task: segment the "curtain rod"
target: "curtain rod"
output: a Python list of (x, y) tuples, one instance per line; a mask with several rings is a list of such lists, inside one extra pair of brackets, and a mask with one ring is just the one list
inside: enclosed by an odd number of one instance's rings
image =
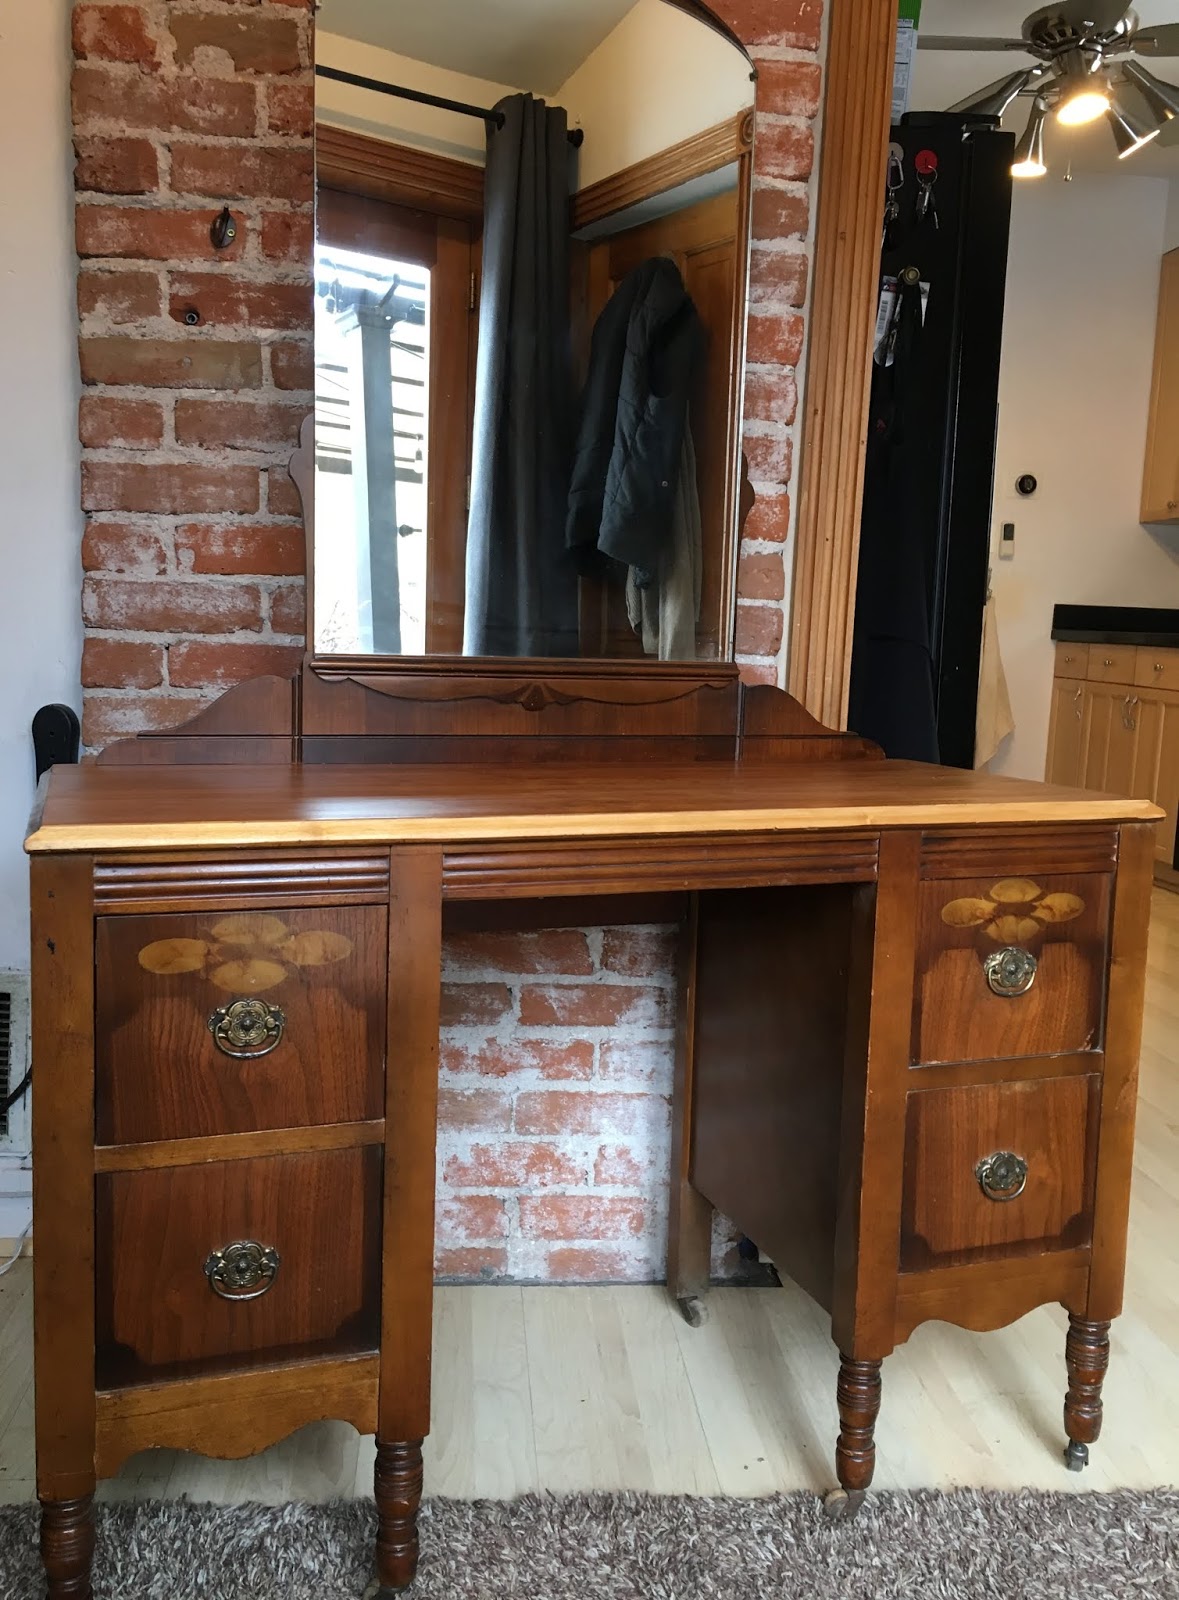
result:
[[(382, 93), (457, 114), (476, 117), (497, 128), (502, 127), (505, 119), (503, 113), (377, 80), (322, 65), (315, 65), (315, 75), (356, 87)], [(584, 141), (584, 130), (570, 129), (567, 136), (571, 145), (578, 149)]]

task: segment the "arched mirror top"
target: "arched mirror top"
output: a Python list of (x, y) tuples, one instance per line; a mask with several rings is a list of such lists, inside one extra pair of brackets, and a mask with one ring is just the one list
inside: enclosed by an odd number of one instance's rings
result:
[(309, 518), (310, 648), (328, 666), (339, 657), (565, 659), (644, 663), (731, 660), (742, 487), (740, 446), (753, 130), (753, 73), (745, 51), (703, 4), (685, 0), (433, 0), (429, 6), (389, 6), (385, 0), (323, 0), (317, 16), (316, 411), (299, 474)]

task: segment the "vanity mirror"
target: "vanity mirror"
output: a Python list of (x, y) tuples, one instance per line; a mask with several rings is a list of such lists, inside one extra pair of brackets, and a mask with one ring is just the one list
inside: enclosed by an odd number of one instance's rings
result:
[(732, 656), (736, 551), (740, 510), (740, 414), (748, 259), (754, 86), (748, 57), (687, 0), (434, 0), (429, 6), (388, 5), (386, 0), (323, 0), (316, 27), (317, 214), (311, 635), (316, 656), (445, 656), (720, 661)]

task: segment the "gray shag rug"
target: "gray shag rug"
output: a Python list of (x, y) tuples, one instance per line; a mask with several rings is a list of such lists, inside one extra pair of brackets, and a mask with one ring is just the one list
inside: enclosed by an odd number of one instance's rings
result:
[[(797, 1494), (754, 1500), (618, 1495), (526, 1496), (514, 1502), (426, 1501), (421, 1514), (423, 1556), (411, 1600), (798, 1600), (1126, 1600), (1129, 1596), (1179, 1597), (1179, 1491), (1075, 1495), (962, 1491), (946, 1495), (879, 1493), (850, 1524), (828, 1522), (815, 1495)], [(375, 1517), (369, 1502), (228, 1508), (181, 1502), (100, 1506), (94, 1600), (360, 1600), (370, 1576)], [(5, 1600), (37, 1600), (44, 1593), (37, 1557), (35, 1507), (0, 1508), (0, 1595)]]

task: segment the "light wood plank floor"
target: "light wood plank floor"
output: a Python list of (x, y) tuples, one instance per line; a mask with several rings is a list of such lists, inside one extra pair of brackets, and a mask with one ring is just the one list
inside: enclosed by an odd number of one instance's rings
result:
[[(833, 1483), (836, 1360), (822, 1312), (797, 1290), (713, 1290), (709, 1324), (689, 1330), (659, 1288), (444, 1288), (437, 1296), (434, 1429), (427, 1446), (427, 1493), (506, 1498), (527, 1490), (631, 1489), (664, 1492), (757, 1495), (792, 1489), (824, 1490)], [(1179, 896), (1155, 893), (1125, 1316), (1115, 1324), (1103, 1436), (1084, 1475), (1068, 1474), (1061, 1461), (1064, 1315), (1057, 1307), (1038, 1310), (1008, 1329), (981, 1337), (943, 1324), (926, 1325), (886, 1362), (876, 1484), (880, 1487), (1021, 1486), (1075, 1490), (1176, 1484), (1179, 1471)], [(224, 1464), (163, 1450), (137, 1456), (101, 1492), (107, 1499), (182, 1495), (218, 1501), (316, 1499), (370, 1492), (373, 1447), (346, 1424), (313, 1425), (251, 1461)], [(33, 1497), (30, 1263), (0, 1279), (0, 1501)]]

